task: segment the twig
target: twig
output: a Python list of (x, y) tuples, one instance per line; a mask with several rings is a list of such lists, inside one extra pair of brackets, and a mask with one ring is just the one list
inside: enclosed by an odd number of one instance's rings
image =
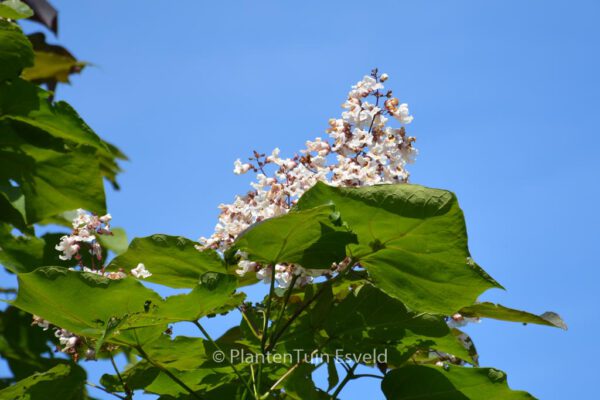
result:
[(356, 363), (350, 368), (350, 369), (343, 380), (342, 381), (338, 386), (334, 392), (331, 397), (332, 400), (336, 400), (339, 394), (347, 383), (354, 378), (354, 372), (358, 366), (360, 364)]
[(129, 399), (128, 400), (132, 399), (133, 395), (132, 391), (130, 390), (122, 377), (116, 364), (113, 356), (112, 353), (109, 353), (110, 360), (112, 365), (121, 384), (126, 395), (125, 399)]

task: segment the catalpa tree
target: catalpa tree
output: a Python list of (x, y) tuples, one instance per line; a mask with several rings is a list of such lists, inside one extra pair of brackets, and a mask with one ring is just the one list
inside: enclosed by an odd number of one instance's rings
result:
[[(102, 177), (114, 181), (118, 168), (115, 160), (124, 156), (113, 146), (100, 139), (66, 103), (52, 101), (51, 94), (25, 79), (36, 65), (32, 44), (12, 20), (29, 14), (22, 2), (0, 2), (0, 61), (1, 241), (0, 263), (18, 277), (18, 287), (2, 317), (0, 351), (14, 374), (0, 391), (2, 399), (89, 399), (86, 384), (120, 399), (133, 399), (140, 390), (163, 399), (342, 399), (347, 382), (359, 379), (380, 379), (382, 392), (373, 398), (403, 399), (528, 399), (528, 392), (510, 390), (504, 371), (480, 367), (474, 343), (461, 327), (484, 318), (567, 328), (558, 315), (551, 312), (538, 315), (476, 300), (485, 290), (503, 287), (479, 266), (469, 252), (464, 217), (454, 193), (410, 183), (407, 166), (416, 156), (415, 140), (405, 129), (413, 119), (406, 104), (384, 87), (389, 77), (375, 70), (350, 88), (340, 118), (330, 119), (326, 136), (307, 141), (304, 150), (285, 158), (277, 148), (269, 154), (253, 151), (248, 159), (235, 161), (235, 174), (255, 173), (250, 191), (219, 207), (221, 211), (214, 233), (197, 241), (160, 234), (126, 241), (123, 231), (113, 229), (105, 207)], [(239, 324), (213, 338), (204, 327), (205, 319), (232, 312), (239, 314)], [(81, 365), (97, 359), (111, 360), (116, 372), (91, 383)], [(68, 225), (70, 231), (35, 237), (36, 225), (50, 223)], [(172, 325), (188, 321), (198, 328), (198, 336), (174, 336)], [(178, 295), (163, 297), (144, 282), (186, 290)], [(264, 290), (263, 300), (249, 303), (244, 291), (253, 284)], [(312, 375), (321, 368), (327, 376), (327, 388), (315, 384)], [(113, 358), (123, 353), (130, 364), (120, 371)], [(62, 357), (43, 356), (54, 348)], [(337, 365), (346, 373), (339, 377)]]

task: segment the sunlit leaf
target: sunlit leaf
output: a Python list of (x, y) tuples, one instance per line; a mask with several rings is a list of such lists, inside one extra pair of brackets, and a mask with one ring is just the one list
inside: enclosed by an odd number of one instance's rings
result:
[(318, 183), (299, 200), (298, 207), (303, 210), (329, 203), (333, 203), (343, 219), (358, 237), (358, 244), (349, 246), (352, 257), (367, 269), (375, 284), (387, 293), (401, 300), (411, 308), (422, 311), (450, 314), (466, 305), (473, 304), (477, 297), (488, 288), (502, 287), (471, 260), (467, 244), (467, 235), (463, 214), (454, 195), (447, 191), (406, 184), (382, 185), (359, 188), (337, 188)]

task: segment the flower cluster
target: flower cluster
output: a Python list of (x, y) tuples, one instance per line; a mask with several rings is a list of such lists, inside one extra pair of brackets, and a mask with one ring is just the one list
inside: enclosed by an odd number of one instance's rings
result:
[[(76, 217), (73, 219), (72, 224), (73, 229), (71, 234), (62, 236), (59, 244), (54, 248), (63, 253), (58, 257), (64, 261), (73, 259), (77, 260), (78, 264), (82, 272), (92, 273), (103, 276), (113, 280), (126, 278), (128, 275), (125, 271), (121, 269), (117, 271), (105, 271), (103, 263), (103, 255), (101, 243), (96, 238), (100, 235), (112, 235), (110, 228), (111, 215), (98, 216), (78, 208)], [(153, 275), (145, 268), (144, 264), (140, 263), (133, 269), (129, 272), (133, 277), (144, 279)], [(82, 248), (87, 248), (91, 257), (91, 268), (83, 264), (83, 256), (80, 252)]]
[[(96, 352), (93, 346), (93, 341), (81, 336), (76, 335), (69, 331), (60, 327), (52, 326), (50, 322), (38, 316), (34, 315), (33, 318), (32, 325), (36, 325), (45, 330), (52, 328), (54, 331), (54, 335), (60, 344), (56, 347), (56, 352), (62, 352), (69, 355), (77, 362), (82, 354), (86, 360), (96, 360)], [(116, 349), (116, 345), (108, 344), (103, 344), (102, 349), (106, 351), (112, 351)]]
[[(234, 165), (234, 173), (243, 174), (251, 171), (256, 173), (256, 180), (251, 184), (254, 189), (243, 196), (237, 196), (232, 204), (221, 204), (219, 220), (212, 236), (200, 238), (199, 250), (210, 248), (223, 252), (229, 248), (240, 233), (251, 225), (262, 220), (287, 213), (303, 193), (320, 181), (334, 186), (357, 187), (378, 184), (407, 182), (409, 175), (404, 167), (414, 159), (416, 151), (413, 145), (415, 139), (406, 134), (405, 125), (412, 121), (407, 104), (401, 102), (389, 91), (385, 91), (383, 83), (388, 79), (387, 74), (380, 74), (375, 69), (370, 76), (366, 76), (352, 87), (342, 108), (341, 118), (329, 120), (328, 137), (306, 142), (306, 147), (290, 158), (282, 158), (277, 147), (269, 156), (256, 151), (245, 163), (238, 159)], [(258, 279), (269, 282), (273, 275), (279, 287), (287, 287), (295, 276), (300, 276), (295, 280), (299, 286), (311, 281), (313, 276), (323, 274), (322, 270), (314, 271), (300, 265), (276, 265), (274, 274), (270, 267), (262, 266), (246, 259), (244, 254), (240, 254), (238, 274), (242, 275), (254, 271)], [(396, 127), (388, 126), (390, 116), (400, 124)], [(347, 265), (334, 265), (329, 273)]]
[(97, 235), (112, 235), (110, 228), (111, 215), (98, 216), (90, 213), (82, 209), (77, 209), (77, 215), (72, 222), (73, 232), (69, 235), (61, 236), (60, 242), (55, 248), (63, 253), (58, 257), (62, 260), (70, 260), (74, 258), (79, 261), (81, 266), (82, 255), (80, 253), (81, 248), (87, 248), (92, 257), (93, 264), (95, 259), (101, 263), (102, 257), (101, 245), (97, 240)]

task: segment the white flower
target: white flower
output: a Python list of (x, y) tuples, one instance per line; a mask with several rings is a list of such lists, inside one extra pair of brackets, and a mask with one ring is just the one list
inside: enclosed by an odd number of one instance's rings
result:
[(36, 325), (42, 328), (43, 328), (44, 331), (49, 329), (49, 325), (50, 325), (49, 321), (45, 320), (42, 318), (36, 315), (33, 315), (33, 318), (32, 325)]
[(406, 103), (402, 103), (392, 114), (397, 120), (403, 124), (408, 124), (412, 122), (413, 118), (410, 114), (409, 111), (408, 106)]
[(145, 279), (153, 275), (145, 268), (145, 267), (143, 263), (139, 263), (136, 268), (132, 269), (131, 273), (134, 277), (139, 278)]
[(233, 172), (237, 175), (240, 175), (245, 173), (249, 171), (252, 167), (250, 164), (246, 163), (242, 163), (240, 159), (237, 159), (234, 163), (234, 168)]
[(71, 260), (73, 256), (77, 255), (78, 251), (79, 251), (80, 247), (76, 238), (66, 235), (61, 237), (59, 245), (54, 246), (56, 250), (63, 252), (63, 254), (58, 257), (62, 260)]

